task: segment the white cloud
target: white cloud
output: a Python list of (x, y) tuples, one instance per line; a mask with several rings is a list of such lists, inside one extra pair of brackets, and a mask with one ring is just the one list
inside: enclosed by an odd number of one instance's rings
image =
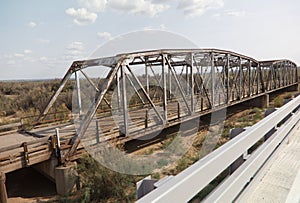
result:
[(9, 65), (15, 65), (17, 63), (13, 60), (9, 60), (9, 62), (8, 60), (6, 64)]
[(97, 35), (99, 37), (102, 39), (107, 40), (111, 40), (113, 38), (111, 34), (112, 33), (106, 32), (98, 32)]
[(38, 38), (40, 39), (36, 39), (36, 41), (40, 44), (49, 44), (51, 41), (48, 39)]
[(83, 58), (84, 50), (84, 43), (77, 41), (70, 43), (66, 48), (66, 52), (62, 58), (65, 60), (69, 60), (68, 61), (72, 60), (76, 60), (80, 58)]
[(12, 59), (13, 57), (13, 56), (9, 54), (5, 54), (4, 57), (4, 58), (8, 59)]
[(29, 27), (33, 28), (37, 26), (38, 25), (34, 22), (29, 22), (28, 25)]
[(39, 60), (41, 62), (47, 62), (48, 58), (43, 56), (44, 57), (40, 57)]
[(16, 53), (15, 52), (14, 56), (19, 58), (23, 58), (24, 56), (24, 54)]
[(246, 12), (244, 11), (228, 11), (227, 10), (226, 15), (236, 17), (241, 17), (246, 15)]
[(178, 9), (183, 10), (184, 14), (185, 14), (192, 17), (195, 16), (200, 16), (204, 14), (207, 10), (214, 9), (218, 9), (223, 7), (224, 5), (224, 1), (222, 0), (180, 0), (178, 7)]
[(74, 42), (70, 43), (67, 47), (68, 50), (73, 50), (82, 51), (84, 48), (84, 44), (81, 42), (75, 41), (77, 42)]
[(143, 29), (145, 30), (165, 30), (168, 28), (164, 25), (166, 24), (162, 24), (157, 27), (155, 26), (148, 26)]
[(108, 2), (108, 6), (113, 9), (119, 11), (126, 13), (137, 14), (143, 14), (148, 15), (152, 17), (168, 9), (170, 6), (166, 4), (162, 3), (153, 3), (152, 1), (148, 0), (111, 0)]
[(25, 55), (26, 54), (31, 54), (32, 52), (32, 50), (27, 49), (23, 51)]
[(85, 25), (90, 23), (94, 23), (96, 20), (98, 16), (96, 13), (90, 12), (85, 8), (81, 8), (77, 9), (77, 10), (73, 8), (70, 8), (65, 11), (67, 15), (68, 15), (74, 18), (73, 22), (78, 25)]
[(106, 7), (108, 0), (79, 0), (79, 1), (83, 7), (84, 7), (90, 10), (91, 11), (97, 12), (104, 11)]

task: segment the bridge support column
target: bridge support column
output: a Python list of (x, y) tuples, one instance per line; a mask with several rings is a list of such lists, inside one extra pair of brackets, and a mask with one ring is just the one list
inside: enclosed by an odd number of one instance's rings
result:
[(56, 158), (52, 158), (53, 159), (34, 165), (33, 168), (43, 175), (49, 179), (53, 182), (55, 182), (55, 168), (57, 167), (58, 163), (58, 162)]
[(6, 178), (5, 173), (1, 172), (0, 175), (0, 203), (7, 203), (8, 195), (7, 197), (6, 184), (5, 186)]
[(268, 108), (269, 106), (269, 94), (264, 94), (266, 95), (263, 95), (259, 97), (249, 100), (244, 102), (243, 105), (248, 106), (255, 107), (264, 108)]
[(56, 168), (55, 171), (55, 175), (56, 189), (58, 194), (64, 196), (69, 194), (73, 189), (76, 183), (77, 178), (76, 169), (76, 163), (73, 164), (68, 166), (61, 166)]
[(266, 94), (262, 96), (261, 99), (261, 107), (264, 108), (268, 108), (269, 106), (269, 94)]

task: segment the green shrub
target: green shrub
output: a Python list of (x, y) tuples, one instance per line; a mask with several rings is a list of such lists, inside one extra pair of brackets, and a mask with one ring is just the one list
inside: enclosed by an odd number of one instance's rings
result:
[(89, 157), (83, 157), (78, 165), (78, 173), (80, 174), (81, 180), (83, 184), (83, 191), (81, 197), (81, 202), (105, 202), (109, 201), (120, 202), (130, 202), (134, 201), (135, 193), (135, 185), (136, 179), (132, 176), (122, 174), (112, 171), (102, 166), (97, 162), (93, 159)]
[(275, 107), (279, 107), (283, 106), (283, 103), (284, 101), (282, 97), (276, 97), (274, 100), (274, 105)]

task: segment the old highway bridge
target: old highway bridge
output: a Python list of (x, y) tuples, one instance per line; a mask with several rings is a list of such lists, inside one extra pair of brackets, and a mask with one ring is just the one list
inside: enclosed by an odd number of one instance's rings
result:
[[(154, 132), (159, 131), (222, 109), (237, 105), (268, 106), (269, 96), (280, 91), (297, 91), (299, 79), (297, 66), (294, 62), (287, 60), (258, 61), (250, 57), (229, 51), (213, 49), (188, 49), (186, 50), (155, 50), (142, 52), (122, 54), (112, 57), (73, 62), (60, 84), (42, 113), (35, 121), (29, 124), (24, 121), (6, 126), (0, 126), (1, 130), (16, 128), (19, 130), (12, 130), (1, 133), (0, 138), (0, 166), (1, 178), (0, 183), (1, 201), (6, 202), (5, 174), (26, 167), (33, 166), (56, 181), (58, 193), (64, 193), (63, 177), (71, 162), (79, 158), (84, 150), (81, 141), (85, 139), (89, 140), (90, 145), (96, 145), (104, 141), (113, 140), (119, 142), (126, 142)], [(51, 109), (57, 99), (66, 85), (69, 81), (75, 81), (73, 108), (73, 115), (78, 119), (72, 119), (63, 123), (54, 122), (50, 123), (46, 121), (51, 119)], [(100, 69), (103, 73), (107, 72), (106, 76), (96, 82), (97, 74), (92, 77), (85, 71), (91, 68)], [(92, 93), (88, 96), (83, 86), (88, 86)], [(15, 143), (3, 144), (5, 140), (13, 139)], [(118, 119), (111, 118), (116, 114)], [(92, 95), (88, 102), (84, 101)], [(158, 191), (158, 196), (164, 192)]]

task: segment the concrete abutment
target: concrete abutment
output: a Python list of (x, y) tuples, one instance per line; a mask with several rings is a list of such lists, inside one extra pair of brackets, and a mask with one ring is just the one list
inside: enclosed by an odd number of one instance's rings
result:
[(72, 162), (67, 166), (58, 166), (57, 167), (58, 163), (56, 159), (51, 159), (53, 160), (46, 161), (35, 166), (34, 167), (35, 169), (48, 178), (56, 184), (56, 190), (58, 195), (66, 196), (72, 192), (76, 184), (78, 177), (76, 170), (77, 165), (76, 162)]

